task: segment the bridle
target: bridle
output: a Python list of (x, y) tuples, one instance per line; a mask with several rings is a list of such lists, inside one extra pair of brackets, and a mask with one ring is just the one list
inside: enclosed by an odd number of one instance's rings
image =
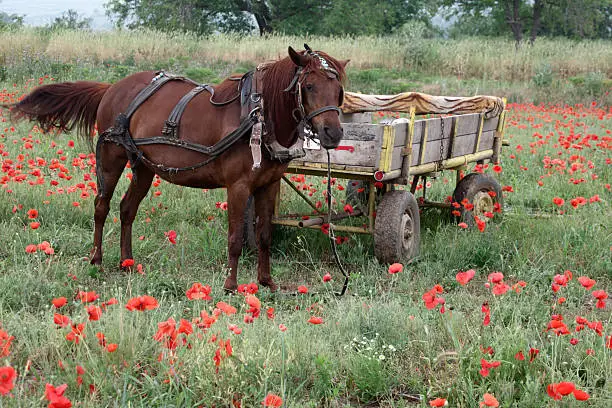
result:
[[(339, 114), (342, 112), (339, 106), (331, 105), (316, 109), (307, 114), (303, 105), (302, 84), (311, 70), (307, 70), (300, 66), (298, 67), (294, 76), (288, 87), (284, 89), (284, 92), (293, 92), (295, 95), (297, 107), (292, 113), (294, 118), (298, 124), (297, 129), (303, 128), (308, 133), (316, 134), (312, 129), (312, 125), (311, 120), (319, 114), (329, 111), (335, 111)], [(320, 70), (325, 71), (329, 78), (335, 78), (339, 79), (339, 73), (333, 68), (329, 64), (324, 58), (314, 51), (305, 43), (306, 54), (318, 59), (320, 63)], [(342, 105), (344, 94), (342, 87), (340, 96), (339, 105)]]

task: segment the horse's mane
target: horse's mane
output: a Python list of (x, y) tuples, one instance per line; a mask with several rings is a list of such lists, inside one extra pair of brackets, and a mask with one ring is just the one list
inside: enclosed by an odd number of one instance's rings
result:
[[(297, 68), (289, 56), (266, 64), (264, 70), (262, 96), (263, 94), (265, 115), (272, 125), (282, 123), (284, 119), (293, 121), (292, 111), (295, 107), (295, 97), (293, 93), (284, 91), (290, 84), (296, 72)], [(213, 100), (217, 102), (225, 101), (235, 97), (238, 91), (238, 81), (227, 79), (215, 87), (215, 94)], [(331, 67), (338, 72), (341, 83), (345, 83), (346, 75), (343, 64), (336, 59), (321, 51), (316, 51), (316, 53), (325, 59)], [(326, 72), (321, 69), (319, 58), (310, 58), (308, 64), (304, 69), (312, 75), (327, 76)], [(233, 75), (231, 78), (236, 78), (240, 76)], [(301, 54), (306, 53), (303, 50)]]

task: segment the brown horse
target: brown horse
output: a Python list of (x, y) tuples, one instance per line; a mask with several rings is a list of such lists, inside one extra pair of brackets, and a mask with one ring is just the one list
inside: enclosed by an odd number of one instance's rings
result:
[[(229, 221), (228, 240), (229, 273), (223, 286), (228, 290), (235, 290), (237, 286), (237, 266), (243, 243), (243, 217), (249, 196), (254, 196), (257, 221), (258, 265), (258, 282), (274, 291), (278, 288), (270, 275), (271, 218), (280, 180), (288, 165), (288, 160), (281, 161), (274, 158), (270, 151), (262, 149), (261, 165), (257, 167), (257, 142), (247, 136), (240, 138), (214, 160), (200, 151), (189, 150), (176, 143), (154, 143), (138, 144), (138, 140), (155, 140), (164, 126), (164, 121), (183, 96), (194, 89), (194, 83), (183, 80), (168, 81), (142, 103), (128, 119), (124, 141), (102, 138), (119, 123), (118, 118), (141, 91), (159, 77), (153, 72), (140, 72), (113, 84), (84, 81), (46, 85), (37, 88), (12, 108), (13, 118), (35, 120), (44, 131), (57, 128), (66, 132), (77, 126), (83, 135), (92, 135), (96, 123), (100, 135), (96, 148), (98, 191), (95, 201), (95, 225), (91, 264), (101, 265), (103, 227), (108, 214), (111, 197), (128, 160), (132, 161), (133, 178), (120, 205), (121, 233), (121, 261), (132, 258), (132, 227), (140, 202), (148, 192), (155, 174), (174, 184), (199, 188), (227, 187), (228, 217)], [(263, 102), (255, 109), (263, 128), (263, 143), (287, 149), (300, 142), (303, 127), (309, 128), (325, 149), (337, 148), (343, 134), (338, 114), (343, 95), (344, 67), (348, 61), (339, 61), (322, 52), (315, 52), (306, 47), (308, 51), (296, 52), (289, 46), (289, 57), (259, 67), (252, 76), (261, 86), (257, 94)], [(244, 117), (240, 92), (244, 81), (234, 77), (194, 97), (184, 110), (176, 140), (202, 147), (214, 145), (241, 126), (241, 110)]]

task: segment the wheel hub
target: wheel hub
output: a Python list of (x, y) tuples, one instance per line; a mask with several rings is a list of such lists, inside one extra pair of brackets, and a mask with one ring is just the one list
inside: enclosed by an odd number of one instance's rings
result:
[(473, 201), (474, 208), (473, 212), (474, 216), (483, 216), (485, 212), (493, 212), (494, 208), (494, 202), (493, 198), (489, 195), (487, 191), (480, 191), (475, 194)]
[(408, 213), (404, 213), (402, 217), (401, 223), (401, 227), (403, 231), (403, 240), (402, 245), (404, 250), (409, 250), (412, 248), (413, 234), (413, 224), (412, 219)]

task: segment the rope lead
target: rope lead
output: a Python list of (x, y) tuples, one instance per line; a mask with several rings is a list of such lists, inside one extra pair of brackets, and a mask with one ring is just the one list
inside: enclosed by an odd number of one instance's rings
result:
[(347, 289), (349, 281), (350, 275), (344, 268), (340, 260), (337, 250), (336, 241), (331, 220), (332, 199), (331, 178), (331, 163), (329, 150), (327, 150), (327, 203), (328, 209), (327, 222), (329, 227), (328, 231), (330, 242), (331, 249), (335, 260), (345, 279), (342, 288), (340, 292), (335, 292), (336, 296), (343, 296)]

